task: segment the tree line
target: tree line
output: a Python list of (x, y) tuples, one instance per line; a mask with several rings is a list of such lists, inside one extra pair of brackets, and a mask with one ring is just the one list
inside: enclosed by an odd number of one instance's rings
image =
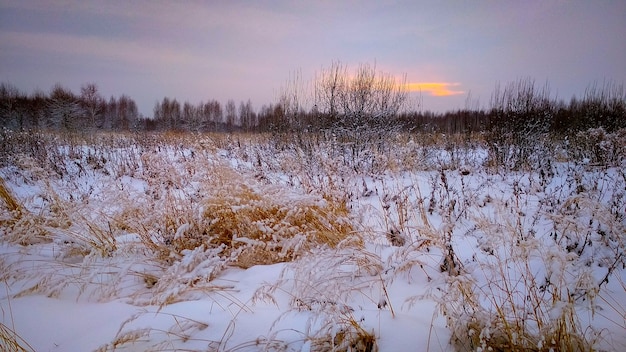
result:
[(41, 91), (26, 95), (9, 83), (0, 83), (0, 127), (16, 130), (42, 129), (80, 131), (114, 130), (119, 131), (268, 132), (320, 132), (329, 133), (338, 138), (353, 139), (370, 139), (383, 138), (388, 133), (403, 131), (452, 133), (488, 133), (531, 135), (550, 132), (567, 133), (600, 127), (610, 132), (626, 127), (626, 94), (623, 86), (611, 82), (589, 86), (581, 98), (573, 97), (568, 103), (553, 97), (548, 85), (539, 86), (530, 77), (502, 85), (497, 83), (487, 108), (472, 107), (441, 113), (418, 110), (408, 104), (409, 94), (406, 81), (376, 70), (375, 66), (362, 64), (354, 72), (338, 62), (317, 74), (313, 89), (305, 90), (298, 76), (290, 80), (275, 103), (263, 106), (256, 112), (250, 100), (237, 104), (232, 99), (223, 104), (213, 99), (195, 104), (167, 97), (155, 103), (152, 117), (141, 116), (134, 100), (126, 95), (104, 99), (95, 83), (85, 83), (77, 94), (59, 84), (54, 85), (48, 94)]

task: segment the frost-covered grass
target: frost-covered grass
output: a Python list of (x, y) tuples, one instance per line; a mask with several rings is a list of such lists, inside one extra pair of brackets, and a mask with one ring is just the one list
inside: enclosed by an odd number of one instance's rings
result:
[(0, 165), (0, 276), (2, 297), (1, 344), (25, 350), (218, 350), (353, 351), (422, 350), (426, 351), (521, 350), (620, 350), (626, 348), (626, 287), (625, 283), (626, 181), (624, 151), (622, 133), (600, 135), (593, 130), (595, 137), (612, 142), (599, 149), (578, 136), (570, 141), (546, 138), (533, 148), (544, 153), (518, 170), (495, 163), (483, 136), (399, 135), (396, 139), (355, 146), (320, 135), (285, 135), (99, 134), (87, 136), (3, 132)]

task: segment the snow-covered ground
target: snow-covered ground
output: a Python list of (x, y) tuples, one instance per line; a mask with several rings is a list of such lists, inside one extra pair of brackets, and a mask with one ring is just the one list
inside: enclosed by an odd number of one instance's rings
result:
[(0, 203), (0, 310), (5, 349), (14, 331), (22, 347), (38, 351), (144, 351), (148, 350), (291, 351), (464, 351), (505, 345), (507, 340), (534, 350), (560, 350), (571, 346), (611, 351), (626, 350), (626, 175), (623, 155), (617, 164), (601, 165), (548, 154), (538, 168), (512, 171), (486, 165), (489, 151), (478, 143), (454, 147), (403, 140), (382, 149), (367, 148), (356, 154), (332, 143), (308, 144), (286, 143), (259, 136), (134, 136), (110, 135), (85, 141), (53, 136), (40, 142), (40, 149), (15, 145), (0, 167), (5, 192)]

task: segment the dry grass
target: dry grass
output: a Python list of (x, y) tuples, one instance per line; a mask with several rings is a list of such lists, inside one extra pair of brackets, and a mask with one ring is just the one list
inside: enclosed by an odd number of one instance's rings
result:
[[(220, 255), (231, 258), (230, 262), (244, 268), (259, 264), (268, 264), (292, 260), (313, 248), (324, 245), (333, 247), (353, 233), (353, 229), (347, 218), (348, 210), (345, 203), (329, 197), (325, 199), (316, 196), (294, 194), (280, 187), (264, 185), (247, 180), (231, 168), (223, 165), (206, 165), (209, 178), (204, 180), (201, 190), (203, 194), (196, 204), (189, 204), (177, 197), (171, 197), (166, 200), (166, 212), (163, 217), (167, 235), (163, 237), (166, 252), (180, 253), (204, 245), (208, 248), (225, 247)], [(171, 253), (162, 253), (167, 257)]]
[[(424, 198), (418, 186), (408, 190), (417, 192), (415, 205), (396, 195), (391, 203), (381, 199), (387, 222), (400, 224), (407, 238), (421, 238), (421, 241), (405, 243), (394, 255), (397, 273), (421, 266), (429, 279), (428, 256), (435, 254), (427, 248), (433, 246), (443, 253), (444, 261), (442, 267), (445, 283), (441, 293), (432, 292), (414, 299), (436, 299), (452, 334), (451, 344), (457, 351), (592, 351), (604, 337), (602, 331), (594, 330), (593, 323), (580, 320), (581, 316), (599, 314), (595, 302), (606, 299), (607, 292), (603, 286), (608, 283), (598, 273), (607, 270), (613, 281), (621, 279), (615, 273), (616, 265), (623, 267), (624, 240), (623, 209), (623, 182), (613, 176), (600, 173), (572, 185), (560, 186), (552, 193), (542, 184), (531, 182), (525, 186), (513, 178), (498, 200), (469, 188), (463, 183), (454, 185), (442, 178), (431, 182), (432, 194)], [(605, 306), (618, 316), (624, 316), (624, 306), (607, 300)], [(451, 270), (445, 264), (448, 257), (460, 265)], [(538, 194), (540, 205), (529, 212), (528, 204), (536, 201)], [(434, 216), (441, 218), (441, 225), (434, 227), (430, 221)], [(468, 255), (468, 246), (477, 245), (477, 252)], [(423, 201), (429, 199), (435, 203), (426, 210)], [(475, 237), (477, 244), (466, 242), (465, 237)], [(457, 258), (454, 248), (464, 254), (462, 261)], [(612, 321), (616, 329), (623, 327), (623, 323)], [(611, 204), (606, 202), (607, 195), (613, 195)], [(581, 186), (587, 191), (580, 193)]]
[(237, 264), (243, 267), (247, 267), (258, 264), (267, 264), (289, 260), (297, 257), (305, 250), (322, 245), (334, 247), (352, 233), (352, 226), (347, 220), (348, 212), (344, 204), (326, 200), (306, 199), (281, 200), (280, 192), (260, 194), (247, 187), (236, 187), (238, 190), (226, 190), (228, 195), (208, 203), (204, 215), (212, 220), (206, 231), (214, 235), (212, 242), (228, 245), (233, 251), (251, 244), (250, 250), (241, 251)]
[[(33, 153), (21, 150), (10, 155), (22, 179), (40, 187), (43, 199), (36, 213), (29, 199), (17, 199), (0, 178), (0, 199), (9, 216), (1, 220), (6, 240), (26, 246), (54, 244), (55, 256), (25, 265), (7, 256), (2, 260), (4, 276), (33, 283), (22, 294), (41, 293), (56, 296), (64, 290), (85, 292), (99, 300), (128, 296), (135, 305), (165, 305), (189, 299), (224, 299), (244, 310), (248, 308), (228, 296), (229, 286), (216, 285), (214, 280), (229, 266), (247, 267), (290, 261), (278, 283), (259, 290), (256, 295), (271, 301), (274, 290), (286, 290), (292, 295), (291, 310), (308, 311), (322, 329), (306, 336), (315, 350), (376, 351), (376, 337), (344, 309), (355, 295), (374, 308), (381, 303), (375, 296), (383, 291), (393, 316), (387, 285), (400, 274), (414, 271), (434, 281), (445, 279), (440, 304), (453, 335), (453, 345), (460, 351), (483, 349), (544, 351), (550, 350), (580, 351), (591, 349), (595, 341), (576, 318), (580, 299), (611, 298), (598, 293), (605, 283), (592, 287), (584, 274), (574, 284), (568, 276), (578, 275), (567, 258), (584, 255), (609, 267), (607, 277), (618, 271), (624, 252), (623, 201), (618, 191), (596, 184), (615, 205), (606, 208), (600, 196), (590, 199), (594, 181), (581, 180), (580, 194), (549, 198), (537, 214), (521, 215), (526, 202), (518, 193), (510, 199), (493, 199), (476, 185), (476, 189), (455, 183), (459, 173), (448, 168), (459, 168), (481, 140), (464, 141), (455, 136), (403, 135), (398, 147), (364, 153), (359, 160), (345, 156), (346, 150), (330, 141), (272, 141), (271, 136), (166, 134), (108, 135), (87, 138), (46, 136)], [(380, 228), (366, 230), (355, 223), (351, 208), (362, 195), (355, 195), (354, 176), (386, 179), (383, 173), (432, 169), (430, 185), (416, 178), (404, 185), (399, 178), (388, 187), (378, 187)], [(490, 239), (476, 256), (461, 263), (451, 245), (461, 232)], [(119, 333), (111, 348), (122, 347), (157, 334), (183, 341), (187, 336), (176, 332), (138, 329)], [(555, 246), (526, 238), (524, 224), (529, 225), (532, 218), (554, 222)], [(388, 263), (365, 250), (362, 235), (369, 230), (372, 242), (396, 245)], [(71, 182), (69, 176), (103, 179), (104, 185), (92, 194)], [(547, 285), (537, 268), (556, 264), (562, 265)], [(597, 238), (588, 246), (589, 218), (593, 219)], [(261, 344), (280, 346), (280, 340), (271, 336)], [(620, 314), (625, 310), (619, 302), (606, 302)], [(510, 174), (503, 174), (498, 184), (511, 181)], [(20, 183), (7, 172), (9, 185)], [(480, 217), (495, 208), (496, 217)], [(2, 341), (11, 346), (9, 329)], [(436, 156), (445, 151), (451, 158)], [(56, 164), (52, 171), (41, 168)]]
[(362, 308), (350, 306), (351, 302), (356, 301), (371, 309), (390, 309), (390, 315), (394, 316), (393, 310), (382, 275), (383, 265), (378, 255), (361, 248), (359, 241), (353, 242), (347, 239), (334, 249), (318, 250), (286, 265), (276, 283), (264, 285), (254, 293), (253, 302), (261, 301), (278, 305), (276, 294), (287, 294), (290, 298), (291, 308), (283, 313), (270, 327), (269, 336), (271, 340), (277, 340), (284, 328), (292, 330), (286, 319), (295, 314), (308, 317), (305, 330), (300, 331), (304, 341), (309, 343), (311, 351), (378, 351), (376, 337), (373, 331), (369, 331), (365, 326), (372, 326), (375, 322), (354, 319), (354, 311)]
[(10, 212), (15, 213), (14, 216), (19, 217), (22, 211), (22, 206), (6, 187), (4, 180), (0, 176), (0, 198), (4, 201), (5, 205)]
[[(4, 352), (29, 352), (34, 350), (23, 338), (12, 329), (4, 324), (0, 322), (0, 350)], [(0, 311), (4, 318), (5, 312), (9, 314), (10, 320), (12, 326), (14, 324), (13, 319), (13, 314), (10, 300), (8, 300), (8, 312), (7, 312), (2, 308), (0, 306)]]
[[(452, 333), (452, 343), (458, 351), (490, 350), (497, 351), (568, 351), (573, 352), (593, 350), (601, 334), (579, 320), (581, 306), (591, 308), (592, 315), (603, 281), (593, 275), (590, 259), (603, 263), (619, 259), (624, 248), (623, 239), (618, 233), (624, 233), (624, 228), (604, 207), (585, 196), (578, 195), (567, 199), (552, 218), (554, 226), (552, 235), (541, 238), (530, 235), (523, 236), (521, 212), (516, 208), (509, 214), (502, 212), (493, 218), (483, 217), (477, 220), (473, 233), (479, 233), (483, 243), (482, 250), (488, 254), (482, 260), (472, 262), (458, 277), (450, 276), (445, 296), (441, 304)], [(600, 223), (608, 234), (594, 239), (590, 246), (590, 226), (592, 222)], [(558, 245), (546, 245), (546, 241), (554, 240)], [(570, 206), (584, 203), (588, 206)]]
[[(153, 315), (146, 312), (142, 312), (132, 316), (122, 323), (115, 336), (111, 342), (101, 346), (95, 351), (102, 352), (121, 350), (125, 350), (130, 347), (133, 350), (156, 351), (179, 350), (174, 347), (179, 344), (200, 342), (203, 346), (209, 344), (213, 341), (195, 339), (193, 335), (208, 328), (209, 324), (205, 322), (178, 315), (159, 312), (160, 317), (167, 317), (171, 319), (172, 323), (169, 329), (149, 328), (144, 327), (136, 328), (131, 326), (143, 317)], [(156, 343), (152, 341), (161, 341)]]
[(320, 352), (330, 351), (337, 352), (378, 352), (378, 345), (376, 341), (376, 337), (373, 332), (366, 331), (354, 318), (351, 314), (347, 314), (340, 320), (339, 324), (341, 327), (339, 331), (334, 332), (324, 335), (310, 338), (311, 342), (311, 351)]
[(36, 351), (16, 333), (4, 324), (0, 323), (0, 350), (6, 352), (25, 352)]
[[(523, 272), (519, 281), (511, 282), (513, 274), (504, 268), (505, 263), (500, 263), (502, 277), (494, 276), (484, 285), (478, 285), (470, 280), (454, 279), (449, 287), (447, 299), (458, 301), (445, 303), (450, 310), (447, 313), (448, 325), (452, 332), (451, 342), (457, 351), (491, 350), (496, 351), (592, 351), (593, 341), (589, 341), (575, 311), (575, 301), (569, 297), (563, 297), (561, 292), (551, 292), (546, 294), (540, 284), (536, 283), (532, 272)], [(520, 296), (526, 294), (526, 301)], [(492, 270), (484, 269), (493, 275)]]
[[(94, 298), (104, 300), (120, 297), (130, 297), (137, 304), (156, 304), (160, 306), (199, 296), (212, 295), (229, 288), (211, 284), (224, 268), (233, 265), (245, 268), (255, 265), (291, 261), (318, 247), (333, 247), (354, 233), (345, 201), (335, 197), (301, 193), (255, 181), (251, 175), (245, 175), (217, 158), (214, 143), (226, 143), (223, 136), (167, 135), (162, 137), (148, 136), (138, 147), (128, 141), (129, 136), (103, 135), (85, 142), (75, 138), (70, 141), (71, 147), (63, 149), (68, 158), (81, 166), (68, 163), (62, 174), (77, 173), (81, 176), (92, 173), (106, 184), (100, 189), (84, 191), (85, 187), (63, 179), (51, 179), (43, 184), (41, 178), (26, 172), (20, 175), (26, 180), (40, 185), (41, 200), (36, 213), (27, 211), (2, 183), (3, 198), (11, 209), (24, 209), (7, 224), (5, 240), (23, 245), (54, 243), (55, 257), (36, 262), (40, 271), (23, 270), (19, 262), (6, 261), (5, 268), (17, 274), (11, 280), (32, 280), (33, 284), (21, 290), (20, 294), (40, 293), (55, 296), (73, 288)], [(123, 179), (129, 176), (144, 182), (142, 192), (132, 187)], [(92, 143), (84, 148), (80, 147), (81, 143)]]
[[(105, 198), (82, 203), (63, 199), (48, 186), (45, 207), (37, 214), (27, 214), (19, 227), (13, 227), (11, 235), (24, 234), (24, 245), (34, 244), (35, 229), (43, 230), (47, 239), (59, 239), (56, 249), (62, 262), (49, 263), (41, 261), (34, 264), (40, 269), (21, 271), (19, 262), (4, 267), (18, 278), (35, 280), (33, 284), (20, 291), (19, 295), (41, 293), (55, 298), (65, 290), (77, 290), (99, 300), (128, 296), (136, 305), (155, 304), (161, 306), (189, 299), (219, 295), (230, 288), (211, 284), (227, 265), (246, 267), (294, 260), (319, 247), (333, 248), (348, 237), (355, 238), (345, 201), (328, 196), (305, 195), (251, 181), (230, 167), (220, 164), (198, 165), (195, 169), (161, 168), (162, 158), (143, 158), (143, 170), (151, 176), (146, 199), (131, 199), (130, 194), (111, 186)], [(179, 196), (178, 191), (194, 177), (203, 180), (198, 190), (200, 197)], [(117, 243), (116, 237), (129, 233), (138, 233), (139, 243)], [(93, 209), (103, 203), (117, 205), (112, 209)], [(126, 253), (134, 253), (136, 262), (128, 261)], [(363, 245), (360, 239), (350, 241), (356, 247)], [(153, 267), (148, 271), (139, 271), (134, 267)], [(143, 286), (132, 282), (142, 280)]]
[(3, 200), (8, 211), (8, 217), (0, 219), (0, 224), (5, 231), (3, 235), (5, 241), (27, 245), (37, 243), (50, 242), (48, 232), (44, 227), (46, 219), (38, 215), (29, 212), (21, 203), (6, 187), (4, 180), (0, 177), (0, 197)]

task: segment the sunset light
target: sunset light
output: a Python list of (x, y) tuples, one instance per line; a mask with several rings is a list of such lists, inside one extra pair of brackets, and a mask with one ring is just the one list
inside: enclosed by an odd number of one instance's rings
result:
[(403, 1), (396, 2), (362, 1), (357, 7), (351, 1), (329, 2), (274, 1), (266, 3), (232, 1), (172, 2), (150, 1), (110, 2), (7, 0), (0, 2), (0, 82), (11, 82), (21, 91), (48, 90), (58, 83), (75, 92), (85, 83), (94, 82), (104, 96), (125, 94), (135, 99), (139, 113), (152, 117), (154, 104), (166, 96), (193, 103), (214, 99), (223, 104), (232, 99), (237, 102), (250, 100), (255, 109), (274, 103), (291, 72), (300, 72), (303, 81), (314, 80), (320, 68), (337, 61), (351, 64), (370, 63), (402, 81), (407, 76), (408, 90), (420, 95), (423, 109), (442, 112), (464, 106), (468, 91), (476, 101), (487, 102), (496, 82), (506, 82), (522, 76), (548, 82), (559, 97), (567, 99), (583, 91), (589, 83), (610, 78), (622, 83), (626, 78), (626, 51), (623, 43), (625, 2), (610, 2), (600, 6), (590, 1), (574, 0), (576, 5), (554, 1), (525, 3), (515, 1), (453, 6), (447, 2)]
[(420, 92), (427, 93), (432, 96), (440, 97), (445, 96), (451, 96), (458, 95), (466, 93), (461, 90), (454, 90), (454, 87), (457, 87), (461, 85), (460, 83), (434, 82), (416, 82), (412, 83), (407, 83), (408, 90), (412, 92)]

